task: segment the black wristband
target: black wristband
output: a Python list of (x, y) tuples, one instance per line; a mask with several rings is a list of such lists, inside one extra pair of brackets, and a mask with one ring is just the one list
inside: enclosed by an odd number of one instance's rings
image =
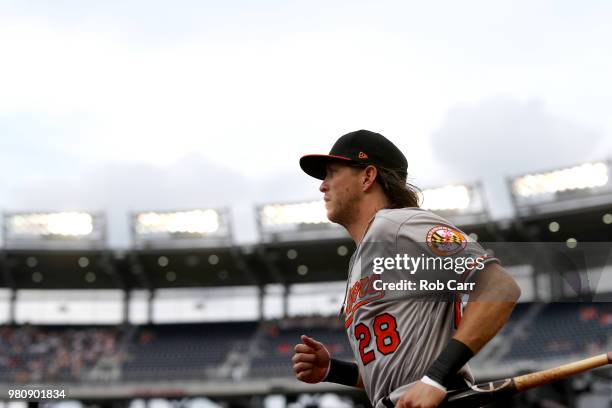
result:
[(460, 341), (452, 338), (444, 349), (428, 370), (425, 375), (443, 386), (448, 387), (450, 382), (455, 374), (475, 355), (470, 348)]
[(327, 375), (323, 381), (336, 383), (349, 386), (354, 386), (357, 384), (359, 373), (358, 367), (355, 363), (347, 362), (331, 358), (330, 363), (330, 367), (329, 371)]

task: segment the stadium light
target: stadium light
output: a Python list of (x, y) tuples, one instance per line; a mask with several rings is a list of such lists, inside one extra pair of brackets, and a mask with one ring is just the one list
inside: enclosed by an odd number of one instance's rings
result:
[(136, 222), (136, 232), (140, 234), (172, 233), (200, 234), (204, 235), (216, 232), (219, 228), (219, 215), (216, 211), (208, 209), (209, 210), (197, 210), (167, 213), (149, 212), (138, 214)]
[(189, 247), (227, 245), (231, 239), (229, 217), (227, 211), (214, 209), (194, 209), (183, 211), (154, 211), (140, 212), (132, 215), (132, 227), (134, 244), (138, 247)]
[(467, 186), (463, 185), (450, 185), (442, 187), (422, 190), (423, 208), (434, 211), (461, 210), (467, 209), (470, 204), (470, 192)]
[(328, 220), (325, 205), (323, 200), (317, 200), (315, 201), (309, 201), (293, 203), (279, 203), (262, 205), (257, 208), (258, 223), (261, 239), (268, 242), (273, 241), (285, 241), (304, 240), (324, 238), (337, 238), (346, 236), (344, 230), (337, 225), (332, 223)]
[(422, 208), (438, 213), (458, 225), (477, 225), (489, 221), (489, 216), (485, 205), (484, 194), (479, 183), (472, 184), (453, 184), (432, 188), (423, 189), (420, 193), (421, 203)]
[(289, 204), (272, 204), (263, 206), (260, 211), (262, 226), (274, 226), (300, 224), (316, 224), (329, 223), (326, 213), (323, 199), (317, 201)]
[(586, 163), (581, 165), (540, 174), (531, 174), (520, 177), (514, 180), (513, 189), (516, 194), (523, 197), (528, 197), (541, 194), (561, 192), (569, 190), (577, 190), (605, 186), (609, 180), (609, 170), (607, 165), (601, 161), (595, 163)]
[(84, 236), (90, 234), (93, 230), (93, 218), (90, 214), (75, 212), (62, 212), (58, 213), (13, 215), (8, 218), (8, 226), (11, 231), (16, 234), (31, 235), (50, 235), (73, 236)]
[(23, 247), (36, 248), (55, 247), (77, 248), (102, 246), (104, 242), (104, 219), (100, 214), (73, 211), (49, 212), (15, 213), (4, 214), (4, 221), (5, 247)]
[(508, 180), (517, 213), (525, 215), (536, 213), (546, 213), (571, 210), (578, 207), (609, 205), (612, 201), (612, 183), (610, 179), (610, 173), (612, 162), (608, 161), (602, 161), (583, 163), (575, 166), (536, 173), (517, 176)]

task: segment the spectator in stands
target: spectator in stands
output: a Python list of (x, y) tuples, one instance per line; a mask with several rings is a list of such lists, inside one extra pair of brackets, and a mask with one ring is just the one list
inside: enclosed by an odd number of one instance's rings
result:
[(86, 372), (90, 371), (103, 357), (114, 357), (123, 358), (117, 347), (118, 331), (106, 328), (61, 329), (55, 330), (34, 327), (26, 325), (21, 327), (3, 327), (0, 331), (0, 349), (4, 358), (0, 359), (0, 367), (10, 370), (13, 380), (20, 381), (44, 381), (81, 380)]

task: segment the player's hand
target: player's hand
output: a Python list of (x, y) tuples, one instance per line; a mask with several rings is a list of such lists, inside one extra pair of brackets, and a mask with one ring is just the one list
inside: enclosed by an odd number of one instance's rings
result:
[(433, 408), (437, 407), (442, 403), (446, 396), (446, 392), (440, 389), (419, 381), (403, 394), (395, 406), (395, 408)]
[(325, 378), (330, 362), (330, 354), (323, 344), (307, 336), (303, 335), (301, 337), (302, 343), (296, 345), (294, 348), (295, 353), (292, 359), (293, 365), (293, 370), (297, 379), (304, 382), (313, 384), (321, 381)]

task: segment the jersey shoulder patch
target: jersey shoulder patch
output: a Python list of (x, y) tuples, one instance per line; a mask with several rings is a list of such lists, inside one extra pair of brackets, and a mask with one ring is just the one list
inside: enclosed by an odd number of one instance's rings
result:
[(441, 225), (437, 225), (427, 231), (426, 240), (427, 244), (434, 254), (441, 256), (448, 256), (453, 255), (463, 250), (467, 245), (467, 240), (464, 234), (457, 229), (449, 226)]

